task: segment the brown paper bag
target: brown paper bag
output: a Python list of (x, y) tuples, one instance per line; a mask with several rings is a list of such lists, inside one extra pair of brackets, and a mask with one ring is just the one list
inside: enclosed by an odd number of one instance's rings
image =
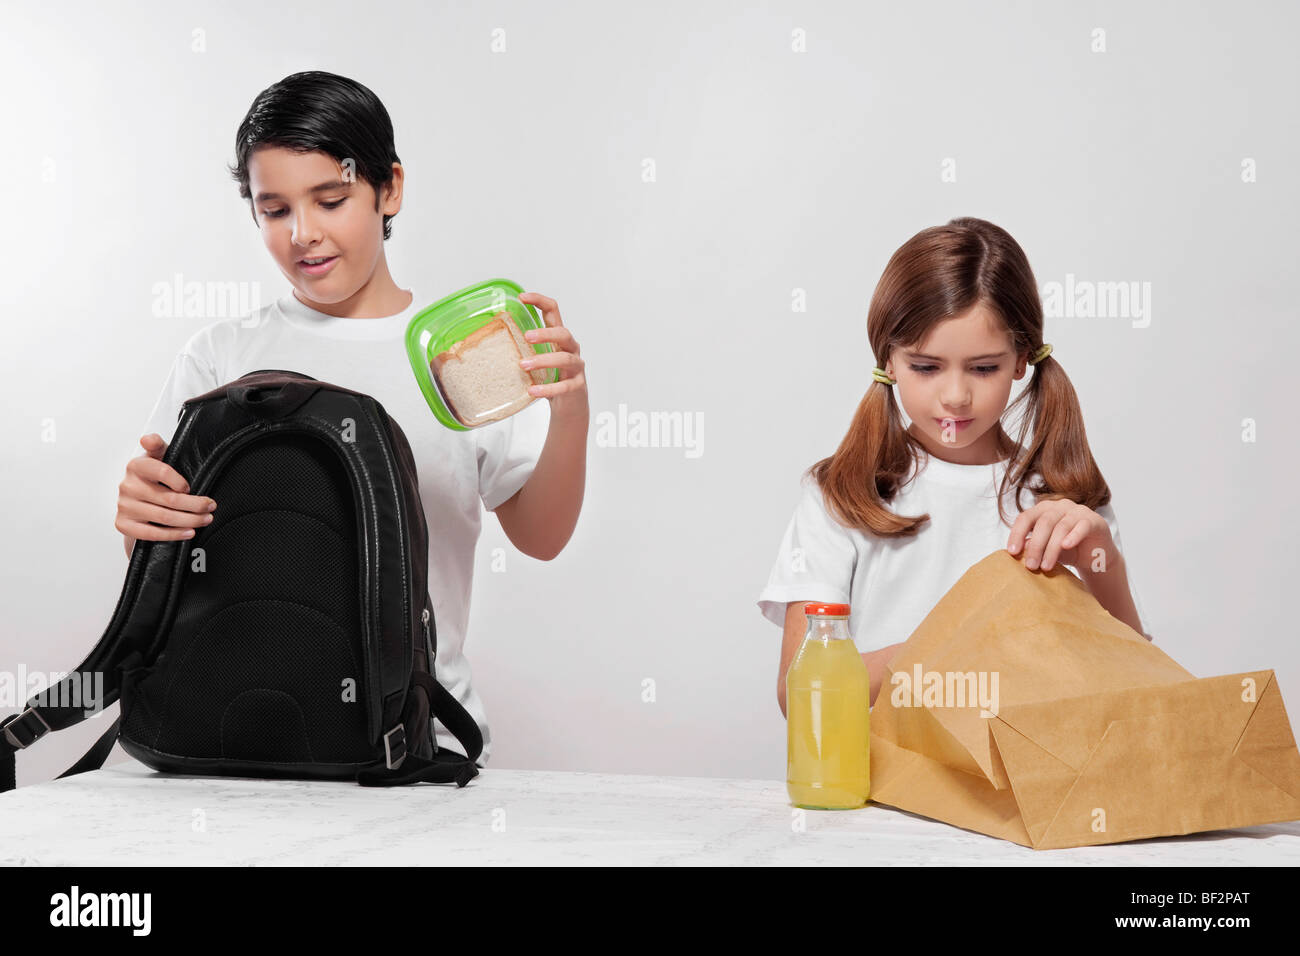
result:
[(1107, 613), (1069, 568), (1034, 573), (1002, 548), (972, 566), (937, 604), (891, 661), (871, 714), (871, 800), (1038, 849), (1072, 847), (1300, 819), (1300, 756), (1272, 670), (1197, 679), (1137, 632)]

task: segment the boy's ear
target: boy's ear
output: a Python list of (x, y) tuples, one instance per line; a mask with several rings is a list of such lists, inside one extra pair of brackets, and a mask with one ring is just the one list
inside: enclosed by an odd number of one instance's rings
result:
[(400, 211), (404, 181), (404, 170), (400, 163), (392, 163), (393, 179), (385, 188), (382, 203), (382, 212), (386, 215), (394, 215)]

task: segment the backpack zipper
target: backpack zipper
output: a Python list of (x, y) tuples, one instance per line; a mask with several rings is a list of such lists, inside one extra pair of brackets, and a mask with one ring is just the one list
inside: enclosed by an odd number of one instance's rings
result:
[(434, 666), (432, 650), (430, 641), (429, 624), (430, 612), (426, 606), (422, 611), (421, 617), (428, 670), (432, 676)]

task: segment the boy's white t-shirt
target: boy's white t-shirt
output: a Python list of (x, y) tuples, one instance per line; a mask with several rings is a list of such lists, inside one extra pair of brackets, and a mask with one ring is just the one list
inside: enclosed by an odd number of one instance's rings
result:
[[(476, 763), (485, 767), (491, 752), (491, 738), (482, 701), (471, 684), (471, 668), (463, 652), (469, 612), (476, 543), (481, 530), (482, 509), (493, 510), (524, 487), (541, 453), (549, 426), (549, 402), (541, 398), (508, 419), (464, 432), (452, 432), (436, 420), (419, 388), (405, 353), (404, 333), (413, 315), (429, 303), (416, 292), (410, 307), (395, 315), (379, 318), (338, 318), (309, 308), (291, 293), (245, 318), (219, 321), (197, 331), (180, 351), (140, 436), (154, 431), (170, 444), (183, 402), (257, 369), (291, 370), (372, 396), (401, 427), (413, 451), (429, 534), (429, 586), (436, 628), (435, 676), (477, 721), (483, 736), (483, 750)], [(464, 754), (465, 747), (437, 720), (433, 721), (438, 746)], [(137, 440), (132, 454), (142, 454)]]
[[(931, 515), (914, 537), (884, 537), (844, 527), (829, 513), (816, 479), (806, 474), (801, 481), (801, 495), (758, 603), (764, 617), (783, 628), (787, 603), (811, 601), (850, 604), (849, 628), (859, 652), (868, 652), (907, 640), (935, 605), (971, 566), (1007, 544), (1011, 528), (1018, 515), (1013, 486), (1002, 499), (1007, 522), (999, 519), (996, 492), (1007, 463), (969, 466), (947, 462), (922, 451), (920, 468), (913, 464), (908, 476), (913, 478), (885, 506), (897, 515)], [(1118, 549), (1123, 550), (1114, 509), (1109, 503), (1095, 510), (1106, 521)], [(1132, 580), (1131, 565), (1126, 565), (1130, 588), (1145, 634), (1149, 635), (1148, 622)], [(1034, 504), (1033, 494), (1026, 490), (1021, 499), (1027, 509)]]

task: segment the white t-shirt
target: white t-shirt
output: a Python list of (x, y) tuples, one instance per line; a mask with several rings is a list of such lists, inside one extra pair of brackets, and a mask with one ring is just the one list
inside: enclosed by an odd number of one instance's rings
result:
[[(435, 676), (477, 721), (483, 736), (483, 751), (476, 763), (486, 767), (492, 745), (483, 703), (471, 684), (471, 669), (464, 653), (476, 544), (481, 530), (482, 508), (493, 510), (523, 488), (540, 456), (549, 427), (549, 402), (541, 398), (508, 419), (464, 432), (455, 432), (438, 423), (421, 393), (405, 353), (404, 332), (414, 314), (430, 303), (415, 290), (411, 306), (399, 314), (381, 318), (338, 318), (310, 309), (290, 293), (246, 318), (219, 321), (198, 330), (180, 350), (149, 419), (133, 441), (133, 455), (141, 454), (137, 437), (155, 431), (170, 444), (183, 401), (259, 369), (291, 370), (372, 396), (401, 427), (412, 448), (429, 532), (429, 590), (433, 601), (437, 640)], [(438, 720), (433, 721), (438, 746), (464, 754), (465, 748)]]
[[(1006, 545), (1018, 512), (1013, 486), (1003, 498), (1006, 523), (999, 518), (995, 493), (1007, 463), (971, 466), (948, 462), (921, 452), (922, 465), (908, 472), (916, 479), (905, 485), (885, 507), (898, 515), (931, 515), (915, 536), (891, 538), (846, 528), (828, 512), (821, 490), (810, 474), (801, 479), (801, 495), (758, 603), (764, 617), (783, 628), (787, 602), (850, 603), (849, 628), (859, 652), (868, 652), (907, 640), (929, 612), (971, 566)], [(1117, 547), (1123, 552), (1114, 509), (1108, 504), (1095, 510), (1106, 520)], [(1149, 623), (1132, 582), (1131, 566), (1126, 565), (1131, 590), (1145, 634)], [(1033, 494), (1026, 489), (1021, 498), (1026, 510), (1034, 504)]]

